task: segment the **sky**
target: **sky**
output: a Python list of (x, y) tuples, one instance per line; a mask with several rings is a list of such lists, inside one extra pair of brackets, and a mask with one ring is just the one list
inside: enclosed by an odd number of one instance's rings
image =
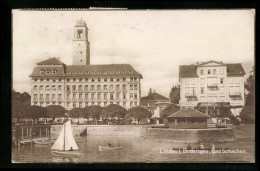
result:
[(90, 54), (90, 64), (131, 64), (135, 70), (142, 74), (143, 78), (141, 81), (141, 95), (146, 96), (150, 88), (162, 95), (168, 97), (171, 89), (175, 85), (179, 84), (179, 65), (188, 65), (197, 62), (205, 62), (210, 60), (221, 61), (225, 63), (241, 63), (246, 73), (245, 79), (254, 65), (254, 34), (255, 10), (86, 10), (77, 11), (73, 10), (65, 11), (42, 11), (12, 10), (13, 20), (13, 47), (12, 51), (13, 73), (13, 89), (19, 92), (26, 92), (31, 94), (30, 74), (37, 63), (52, 57), (59, 57), (62, 62), (68, 65), (72, 65), (72, 42), (76, 21), (81, 19), (85, 21), (89, 30)]

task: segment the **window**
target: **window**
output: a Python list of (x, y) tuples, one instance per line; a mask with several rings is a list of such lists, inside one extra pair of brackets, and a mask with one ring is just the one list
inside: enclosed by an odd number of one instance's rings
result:
[(47, 71), (46, 69), (46, 74), (50, 74), (51, 71), (48, 69)]
[(103, 86), (104, 92), (107, 92), (107, 85), (105, 85)]
[(107, 78), (104, 78), (104, 82), (107, 82)]
[(76, 78), (73, 78), (73, 82), (76, 82)]
[(117, 81), (120, 81), (119, 77), (118, 79), (117, 77)]
[(137, 94), (134, 94), (134, 99), (137, 99)]
[(123, 107), (126, 107), (126, 102), (123, 102)]
[(130, 81), (133, 81), (133, 77), (130, 77)]
[(67, 94), (67, 98), (65, 99), (70, 100), (70, 94)]
[(63, 79), (59, 78), (59, 82), (63, 81), (61, 80)]
[(43, 82), (43, 78), (41, 78), (40, 81)]
[(102, 95), (98, 94), (98, 100), (101, 100), (101, 96)]
[(135, 102), (134, 105), (137, 106), (137, 102)]
[(217, 74), (216, 69), (213, 69), (213, 74)]
[(37, 91), (37, 86), (34, 86), (33, 89), (35, 91)]
[(92, 79), (92, 82), (96, 81), (94, 80), (96, 79)]
[(73, 108), (76, 108), (76, 103), (73, 103)]
[(58, 100), (61, 100), (62, 96), (61, 94), (58, 94)]
[(109, 87), (109, 91), (112, 92), (113, 92), (113, 85), (110, 85)]
[(116, 96), (116, 100), (119, 100), (119, 93), (117, 93)]
[(84, 87), (84, 91), (87, 92), (88, 90), (88, 85), (85, 85)]
[(53, 79), (53, 82), (57, 81), (55, 80), (57, 79)]
[(134, 77), (134, 81), (137, 81), (137, 77)]
[(61, 85), (58, 86), (58, 91), (61, 91), (62, 89)]
[(57, 70), (52, 70), (52, 74), (56, 74), (57, 72)]
[(204, 70), (202, 68), (200, 71), (201, 76), (202, 75), (204, 75)]
[(95, 94), (91, 94), (91, 100), (94, 100), (95, 98)]
[(55, 94), (52, 94), (52, 100), (57, 100), (55, 98)]
[(76, 92), (76, 87), (77, 86), (73, 85), (72, 90), (74, 92)]
[(47, 78), (46, 81), (49, 81), (49, 78)]
[(85, 82), (88, 82), (88, 78), (85, 78)]
[(79, 94), (79, 100), (82, 100), (82, 94)]
[(204, 91), (204, 87), (201, 87), (201, 94), (202, 94), (206, 93)]
[(97, 87), (97, 91), (99, 91), (100, 93), (101, 89), (101, 85), (98, 85)]
[(104, 106), (107, 106), (107, 102), (104, 102)]
[(113, 100), (113, 94), (110, 94), (110, 100)]
[(211, 71), (212, 70), (208, 69), (208, 74), (211, 74)]
[(82, 108), (82, 102), (79, 103), (79, 108)]
[(37, 82), (37, 78), (35, 78), (34, 81)]
[(79, 82), (82, 82), (82, 78), (79, 78)]
[(101, 78), (98, 78), (98, 82), (102, 81), (101, 80)]
[(220, 84), (223, 84), (224, 82), (224, 78), (220, 78)]
[(220, 93), (223, 94), (224, 92), (224, 87), (220, 87)]
[(70, 78), (67, 78), (67, 82), (70, 82)]
[(224, 70), (222, 69), (220, 69), (220, 74), (224, 74)]
[(34, 100), (37, 100), (37, 94), (34, 94)]
[(137, 85), (134, 85), (134, 90), (138, 90)]
[(40, 74), (44, 74), (45, 72), (45, 70), (40, 70)]
[(113, 82), (113, 78), (110, 78), (110, 82)]
[(88, 94), (85, 94), (85, 100), (88, 100)]
[(73, 94), (73, 100), (76, 100), (76, 94)]
[(130, 107), (133, 107), (133, 102), (130, 102)]
[(82, 29), (78, 29), (77, 32), (77, 37), (78, 39), (82, 39), (83, 37), (83, 30)]
[(43, 94), (40, 94), (40, 100), (43, 101)]
[(49, 99), (49, 94), (46, 94), (46, 99), (47, 101), (51, 99)]
[(123, 77), (123, 81), (126, 81), (126, 77)]
[(43, 86), (40, 86), (39, 90), (42, 91), (43, 91)]
[(107, 100), (107, 94), (104, 94), (104, 100)]
[(239, 78), (236, 78), (236, 83), (239, 83)]
[(130, 90), (133, 90), (133, 85), (130, 85)]
[(133, 96), (133, 93), (130, 93), (130, 97), (132, 100)]
[(123, 94), (123, 99), (126, 99), (126, 94)]

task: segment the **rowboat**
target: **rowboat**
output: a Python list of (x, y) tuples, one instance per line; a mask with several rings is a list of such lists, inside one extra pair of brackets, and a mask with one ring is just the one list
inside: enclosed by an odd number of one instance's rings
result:
[(99, 150), (111, 150), (122, 149), (124, 147), (115, 147), (103, 146), (99, 146)]
[(75, 157), (80, 155), (80, 152), (78, 151), (60, 151), (56, 150), (58, 151), (52, 150), (51, 153), (56, 156), (62, 156), (71, 157)]
[(51, 141), (41, 140), (37, 140), (36, 139), (35, 144), (42, 145), (48, 145), (52, 142)]

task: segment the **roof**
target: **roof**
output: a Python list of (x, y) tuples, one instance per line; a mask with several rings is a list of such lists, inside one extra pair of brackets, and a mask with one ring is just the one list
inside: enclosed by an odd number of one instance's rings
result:
[(220, 62), (218, 61), (210, 60), (210, 61), (199, 63), (198, 66), (202, 66), (210, 63), (215, 63), (221, 65), (227, 65), (221, 61)]
[(187, 118), (209, 118), (210, 116), (199, 111), (191, 109), (183, 109), (181, 110), (180, 110), (168, 116), (170, 118), (184, 118), (182, 117)]
[(139, 76), (142, 78), (143, 78), (141, 74), (136, 71), (130, 64), (106, 64), (104, 65), (68, 65), (66, 68), (66, 75), (69, 76), (73, 76), (77, 75), (82, 76), (94, 76), (92, 75), (99, 76)]
[(179, 68), (179, 76), (185, 78), (185, 77), (187, 78), (198, 77), (196, 70), (197, 70), (197, 66), (201, 66), (211, 62), (217, 63), (221, 65), (226, 65), (227, 67), (227, 75), (228, 77), (233, 76), (244, 76), (245, 74), (245, 72), (241, 64), (242, 63), (226, 64), (225, 64), (221, 62), (212, 61), (208, 61), (197, 65), (180, 65)]
[[(130, 64), (116, 64), (96, 65), (66, 65), (56, 58), (50, 58), (50, 59), (37, 63), (39, 65), (34, 68), (32, 74), (29, 76), (51, 76), (49, 77), (56, 76), (64, 76), (81, 77), (88, 76), (88, 77), (109, 76), (137, 76), (141, 78), (142, 79), (143, 78), (141, 74), (134, 69)], [(48, 75), (45, 71), (42, 75), (40, 70), (48, 70), (48, 69), (57, 71), (53, 75), (51, 71)], [(59, 65), (61, 66), (56, 66)]]
[(65, 64), (58, 59), (54, 57), (49, 59), (48, 59), (41, 62), (37, 63), (37, 65), (63, 65)]
[(182, 77), (198, 77), (198, 76), (196, 71), (197, 67), (196, 65), (180, 65), (179, 68), (179, 76)]
[(227, 76), (244, 76), (245, 74), (245, 72), (241, 64), (239, 63), (236, 63), (232, 64), (227, 64)]
[(164, 100), (170, 100), (170, 99), (163, 96), (155, 92), (154, 93), (150, 93), (148, 96), (140, 98), (142, 99), (140, 100), (153, 100), (157, 101)]

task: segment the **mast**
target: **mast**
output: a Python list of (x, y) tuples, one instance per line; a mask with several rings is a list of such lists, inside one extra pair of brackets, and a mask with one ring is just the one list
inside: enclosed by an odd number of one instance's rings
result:
[(63, 149), (65, 152), (65, 128), (66, 124), (64, 122), (64, 142)]

